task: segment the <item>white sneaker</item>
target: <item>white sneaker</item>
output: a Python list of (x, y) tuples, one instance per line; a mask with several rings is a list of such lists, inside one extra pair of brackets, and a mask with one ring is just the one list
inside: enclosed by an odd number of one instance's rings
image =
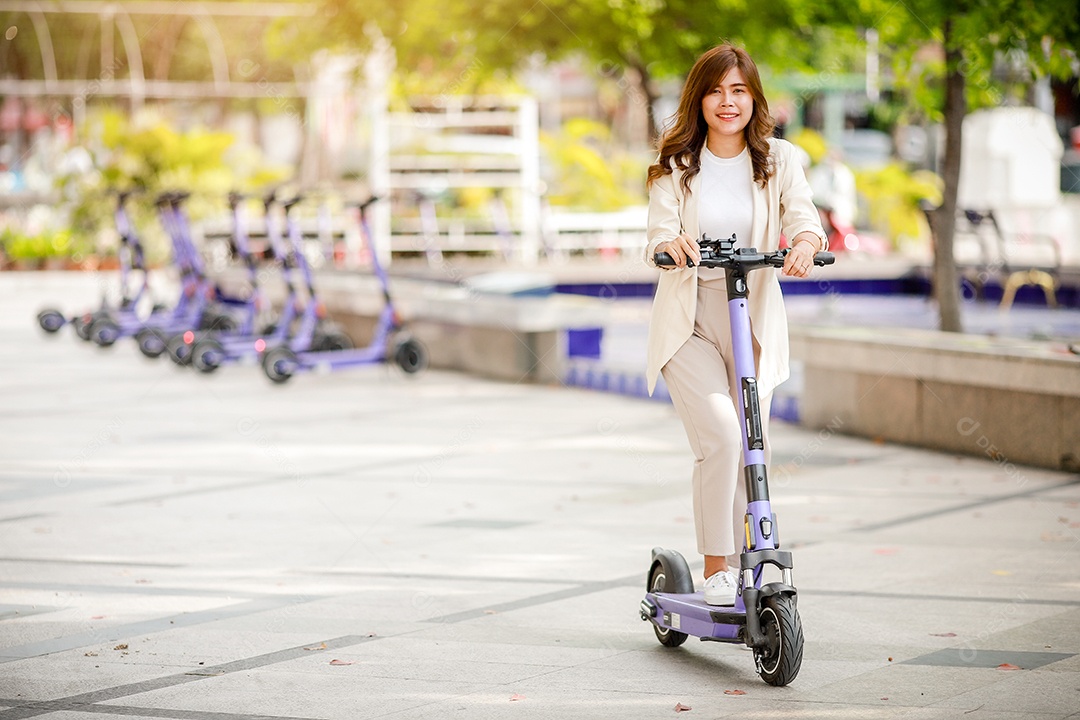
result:
[(730, 571), (721, 571), (709, 577), (704, 583), (704, 600), (706, 604), (720, 606), (729, 606), (735, 604), (737, 587), (735, 576)]

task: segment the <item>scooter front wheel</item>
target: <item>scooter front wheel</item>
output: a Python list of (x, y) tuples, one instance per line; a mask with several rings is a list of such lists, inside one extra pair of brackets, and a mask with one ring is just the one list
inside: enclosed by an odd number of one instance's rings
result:
[(184, 336), (189, 333), (181, 333), (173, 336), (167, 343), (166, 348), (170, 359), (179, 366), (185, 366), (190, 364), (191, 360), (192, 343), (188, 341), (190, 339)]
[(766, 645), (754, 650), (760, 676), (766, 683), (776, 686), (785, 686), (794, 680), (800, 670), (803, 651), (803, 634), (799, 615), (794, 597), (774, 595), (763, 601), (760, 617), (761, 629), (767, 640)]
[(90, 326), (95, 319), (93, 315), (87, 314), (74, 317), (72, 325), (77, 337), (84, 341), (90, 341)]
[(410, 338), (400, 343), (397, 347), (394, 354), (394, 360), (405, 373), (414, 374), (426, 368), (428, 360), (426, 348), (417, 340)]

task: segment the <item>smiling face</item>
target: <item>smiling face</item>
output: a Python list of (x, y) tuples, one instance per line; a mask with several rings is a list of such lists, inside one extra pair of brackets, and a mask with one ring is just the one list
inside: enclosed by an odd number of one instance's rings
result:
[(736, 66), (729, 71), (714, 88), (706, 92), (701, 101), (701, 110), (708, 127), (708, 142), (711, 148), (716, 140), (728, 144), (737, 138), (741, 139), (745, 128), (752, 118), (754, 107), (754, 100), (747, 83), (740, 69)]

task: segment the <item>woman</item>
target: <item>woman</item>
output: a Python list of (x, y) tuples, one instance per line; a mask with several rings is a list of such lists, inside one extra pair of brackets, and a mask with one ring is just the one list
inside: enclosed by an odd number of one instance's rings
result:
[[(694, 453), (693, 500), (698, 549), (705, 557), (705, 602), (715, 605), (731, 605), (735, 601), (738, 573), (747, 493), (742, 478), (742, 437), (738, 412), (732, 399), (735, 377), (723, 269), (698, 269), (701, 233), (718, 240), (736, 234), (738, 247), (754, 247), (765, 252), (777, 250), (781, 233), (792, 246), (781, 271), (787, 276), (806, 277), (813, 266), (813, 256), (827, 245), (796, 150), (790, 143), (771, 137), (774, 129), (756, 66), (744, 50), (724, 44), (703, 54), (688, 74), (674, 124), (661, 138), (659, 159), (648, 171), (650, 197), (646, 261), (655, 267), (654, 253), (667, 252), (677, 267), (662, 271), (653, 305), (649, 336), (647, 376), (651, 395), (659, 373), (664, 377)], [(748, 275), (749, 303), (763, 424), (767, 428), (772, 389), (788, 377), (787, 323), (777, 273), (760, 271)], [(768, 431), (764, 456), (769, 460)]]

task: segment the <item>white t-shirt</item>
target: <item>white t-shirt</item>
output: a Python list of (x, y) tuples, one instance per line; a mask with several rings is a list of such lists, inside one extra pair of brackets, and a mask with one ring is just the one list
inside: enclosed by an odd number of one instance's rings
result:
[[(753, 216), (752, 187), (753, 179), (751, 159), (747, 148), (734, 158), (719, 158), (712, 154), (706, 146), (702, 155), (700, 174), (701, 180), (698, 203), (698, 214), (699, 230), (713, 239), (727, 239), (734, 233), (737, 239), (735, 247), (749, 247)], [(722, 274), (722, 269), (701, 269), (698, 277)]]

